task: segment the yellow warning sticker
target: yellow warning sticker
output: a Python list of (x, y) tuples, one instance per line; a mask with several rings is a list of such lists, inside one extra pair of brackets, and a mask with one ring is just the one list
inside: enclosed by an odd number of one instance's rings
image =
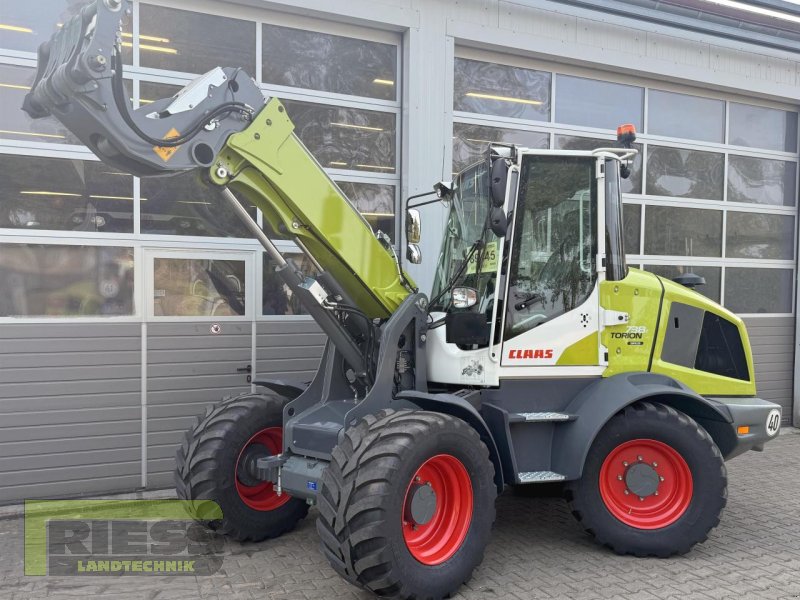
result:
[(482, 256), (481, 263), (481, 273), (491, 272), (497, 269), (497, 241), (491, 241), (486, 244), (482, 252), (477, 250), (472, 256), (468, 264), (466, 274), (472, 274), (476, 273), (479, 252)]
[[(155, 153), (161, 157), (164, 162), (168, 162), (180, 146), (169, 147), (163, 146), (154, 146), (153, 149)], [(179, 137), (180, 133), (173, 127), (167, 133), (163, 138), (165, 140)]]

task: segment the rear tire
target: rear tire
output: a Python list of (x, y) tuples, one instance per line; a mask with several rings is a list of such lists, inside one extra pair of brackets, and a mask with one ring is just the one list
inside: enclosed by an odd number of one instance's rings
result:
[(460, 419), (433, 412), (384, 410), (367, 417), (345, 432), (344, 439), (333, 451), (331, 464), (324, 473), (318, 499), (319, 515), (317, 527), (322, 543), (322, 550), (335, 570), (347, 580), (378, 595), (399, 598), (444, 598), (455, 592), (482, 560), (495, 514), (496, 487), (488, 450), (472, 427)]
[(709, 434), (690, 417), (669, 407), (653, 402), (638, 402), (611, 419), (597, 436), (588, 454), (581, 479), (567, 484), (566, 495), (574, 515), (588, 533), (619, 554), (664, 557), (688, 552), (695, 544), (705, 541), (711, 529), (718, 524), (727, 499), (727, 473), (721, 454)]
[(246, 448), (265, 454), (276, 454), (282, 451), (282, 411), (287, 399), (274, 394), (245, 394), (224, 401), (208, 409), (203, 417), (197, 419), (193, 427), (188, 430), (176, 456), (175, 482), (178, 498), (186, 500), (206, 499), (215, 501), (222, 511), (223, 519), (213, 521), (201, 521), (207, 526), (238, 541), (258, 541), (279, 536), (291, 530), (308, 513), (308, 506), (304, 500), (292, 498), (285, 493), (278, 497), (271, 483), (249, 481), (239, 468), (239, 462)]

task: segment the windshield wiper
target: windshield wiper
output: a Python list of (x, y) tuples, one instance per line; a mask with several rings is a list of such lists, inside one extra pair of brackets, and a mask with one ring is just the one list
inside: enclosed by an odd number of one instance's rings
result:
[(534, 293), (525, 298), (521, 301), (515, 304), (514, 308), (519, 311), (524, 309), (528, 307), (531, 303), (539, 301), (544, 300), (544, 296), (538, 293)]

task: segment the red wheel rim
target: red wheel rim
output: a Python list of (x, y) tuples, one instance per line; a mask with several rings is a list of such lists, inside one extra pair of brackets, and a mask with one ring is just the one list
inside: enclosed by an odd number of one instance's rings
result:
[[(693, 478), (688, 465), (681, 455), (667, 444), (651, 439), (637, 439), (623, 443), (610, 452), (603, 463), (600, 473), (599, 486), (601, 497), (606, 507), (612, 515), (625, 524), (638, 529), (651, 530), (665, 527), (675, 522), (686, 512), (693, 495)], [(658, 475), (654, 492), (640, 496), (629, 488), (629, 475), (632, 468), (651, 470)]]
[[(409, 551), (416, 560), (425, 565), (438, 565), (450, 559), (459, 549), (467, 536), (473, 512), (473, 492), (470, 476), (461, 461), (451, 455), (441, 454), (429, 459), (417, 470), (408, 487), (404, 498), (402, 524), (404, 540)], [(422, 485), (428, 485), (434, 492), (436, 504), (432, 517), (425, 524), (418, 524), (411, 518), (409, 510), (412, 488)]]
[(285, 493), (279, 496), (275, 491), (272, 482), (266, 482), (251, 486), (246, 485), (239, 481), (237, 474), (241, 457), (247, 448), (255, 444), (259, 444), (265, 447), (272, 455), (280, 454), (282, 450), (282, 427), (270, 427), (262, 430), (252, 436), (240, 451), (234, 471), (235, 486), (241, 500), (250, 508), (260, 511), (269, 511), (274, 510), (284, 505), (290, 500), (290, 496)]

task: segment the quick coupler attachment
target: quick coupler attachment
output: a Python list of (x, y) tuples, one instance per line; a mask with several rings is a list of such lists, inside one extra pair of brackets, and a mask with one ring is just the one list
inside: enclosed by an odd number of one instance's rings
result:
[(24, 99), (23, 108), (33, 119), (51, 115), (59, 120), (103, 161), (125, 172), (141, 176), (162, 175), (212, 165), (231, 134), (244, 130), (264, 106), (266, 99), (248, 74), (237, 68), (216, 68), (193, 81), (172, 97), (161, 99), (133, 111), (123, 83), (123, 64), (121, 50), (121, 24), (131, 11), (131, 0), (95, 0), (85, 6), (38, 49), (37, 74), (31, 90)]

